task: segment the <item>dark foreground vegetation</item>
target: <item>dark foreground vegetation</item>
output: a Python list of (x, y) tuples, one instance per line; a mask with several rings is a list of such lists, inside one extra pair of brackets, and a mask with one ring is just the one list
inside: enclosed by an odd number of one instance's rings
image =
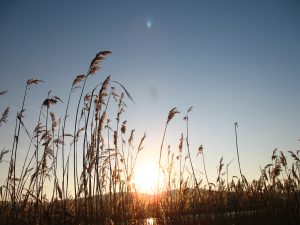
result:
[[(205, 164), (204, 152), (201, 145), (197, 152), (204, 170), (203, 178), (196, 175), (190, 155), (188, 128), (190, 107), (184, 117), (186, 128), (180, 137), (177, 150), (166, 147), (164, 141), (169, 123), (180, 112), (175, 108), (170, 110), (165, 125), (157, 164), (164, 175), (163, 181), (158, 178), (156, 195), (141, 194), (136, 191), (132, 180), (138, 155), (142, 151), (146, 133), (137, 141), (135, 141), (135, 129), (127, 131), (127, 122), (123, 117), (127, 101), (134, 101), (122, 84), (108, 77), (91, 90), (86, 91), (86, 84), (100, 68), (102, 61), (112, 52), (104, 51), (98, 53), (92, 61), (86, 74), (76, 76), (70, 87), (68, 98), (63, 101), (49, 91), (41, 106), (38, 116), (31, 132), (26, 123), (26, 113), (27, 93), (34, 86), (44, 81), (33, 79), (27, 81), (21, 107), (16, 115), (12, 146), (11, 149), (2, 149), (0, 155), (1, 173), (7, 175), (0, 188), (0, 224), (97, 224), (101, 225), (124, 224), (187, 224), (195, 225), (234, 224), (300, 224), (300, 166), (299, 151), (284, 153), (276, 149), (272, 154), (270, 163), (261, 169), (261, 175), (257, 180), (249, 181), (243, 175), (240, 164), (237, 137), (237, 124), (235, 124), (237, 157), (239, 165), (239, 175), (229, 178), (228, 169), (231, 162), (225, 164), (222, 157), (219, 162), (217, 179), (214, 183), (208, 179)], [(0, 118), (0, 128), (5, 129), (10, 109), (6, 107)], [(57, 104), (64, 108), (64, 114), (59, 116), (51, 110)], [(17, 157), (20, 150), (25, 154), (25, 158)], [(5, 95), (6, 91), (0, 91), (0, 95)], [(147, 222), (144, 218), (155, 218)]]

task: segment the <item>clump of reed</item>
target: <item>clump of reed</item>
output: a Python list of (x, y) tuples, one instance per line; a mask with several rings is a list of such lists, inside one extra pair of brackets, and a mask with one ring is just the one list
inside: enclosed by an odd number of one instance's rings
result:
[[(14, 139), (11, 150), (3, 149), (0, 155), (0, 163), (6, 154), (10, 153), (7, 179), (1, 187), (0, 197), (4, 223), (23, 223), (27, 224), (44, 223), (54, 223), (54, 221), (65, 221), (78, 223), (74, 221), (105, 221), (111, 218), (126, 219), (132, 211), (137, 205), (131, 203), (132, 199), (136, 198), (131, 181), (136, 161), (143, 145), (146, 135), (142, 137), (136, 150), (135, 146), (134, 129), (127, 133), (127, 121), (122, 118), (127, 106), (125, 102), (125, 97), (133, 101), (129, 93), (122, 84), (107, 77), (93, 88), (90, 92), (85, 90), (86, 83), (101, 67), (102, 61), (112, 52), (108, 51), (101, 51), (93, 58), (86, 74), (77, 75), (71, 84), (64, 115), (59, 116), (52, 111), (53, 105), (64, 104), (62, 100), (49, 91), (45, 99), (41, 104), (38, 119), (34, 129), (31, 133), (27, 128), (25, 120), (27, 93), (32, 86), (39, 84), (44, 81), (37, 79), (29, 79), (26, 84), (21, 108), (17, 114), (15, 120)], [(25, 159), (16, 158), (21, 147), (24, 152), (24, 145), (19, 143), (20, 135), (25, 135), (29, 140), (29, 146), (27, 150)], [(74, 94), (78, 89), (81, 89), (77, 101), (74, 121), (69, 120), (70, 114), (69, 110)], [(117, 110), (115, 122), (108, 115), (108, 110), (115, 105)], [(7, 123), (9, 109), (8, 107), (1, 116), (0, 125)], [(46, 197), (45, 189), (51, 185), (51, 195)], [(21, 171), (17, 171), (16, 164), (20, 165), (22, 163)], [(6, 91), (1, 91), (0, 95), (4, 95)], [(31, 215), (29, 218), (24, 215)], [(62, 170), (58, 170), (61, 165)]]
[[(164, 172), (166, 179), (166, 188), (160, 196), (160, 203), (157, 207), (159, 210), (157, 216), (159, 224), (254, 224), (298, 224), (300, 221), (300, 179), (299, 156), (300, 150), (294, 152), (288, 151), (289, 159), (282, 151), (274, 150), (271, 158), (272, 162), (261, 168), (261, 176), (256, 180), (248, 181), (241, 171), (240, 155), (238, 147), (237, 136), (237, 123), (234, 123), (234, 128), (236, 139), (236, 147), (240, 177), (234, 176), (229, 181), (229, 165), (234, 161), (232, 160), (225, 164), (223, 156), (220, 158), (217, 170), (217, 178), (215, 182), (210, 182), (207, 174), (204, 155), (204, 149), (202, 145), (198, 148), (197, 156), (201, 155), (204, 173), (202, 176), (196, 176), (194, 170), (189, 147), (188, 113), (192, 110), (191, 106), (183, 118), (186, 124), (186, 138), (181, 134), (178, 147), (178, 156), (176, 157), (179, 167), (179, 176), (171, 172), (175, 169), (174, 157), (175, 151), (172, 152), (170, 146), (168, 146), (166, 165), (160, 167)], [(183, 163), (183, 155), (184, 141), (186, 142), (186, 155)], [(165, 137), (166, 129), (163, 133)], [(169, 114), (174, 110), (173, 108)], [(170, 122), (168, 118), (167, 123)]]
[[(157, 224), (252, 224), (258, 222), (262, 224), (298, 224), (300, 217), (300, 166), (299, 151), (289, 152), (290, 160), (282, 151), (274, 150), (271, 158), (272, 162), (261, 169), (261, 175), (257, 180), (249, 181), (242, 175), (237, 138), (237, 123), (234, 124), (236, 139), (236, 147), (240, 176), (229, 177), (229, 166), (232, 162), (225, 163), (224, 158), (219, 159), (216, 182), (209, 180), (205, 163), (204, 148), (201, 144), (197, 152), (197, 163), (203, 167), (204, 175), (196, 174), (195, 163), (191, 158), (192, 150), (189, 143), (189, 126), (192, 107), (188, 109), (183, 118), (185, 129), (180, 135), (177, 149), (165, 144), (168, 128), (174, 118), (181, 115), (176, 107), (169, 111), (163, 132), (157, 165), (164, 176), (164, 181), (157, 175), (157, 190), (153, 196), (136, 192), (133, 178), (139, 154), (143, 149), (146, 133), (136, 142), (135, 129), (128, 130), (128, 122), (124, 116), (127, 106), (127, 101), (133, 102), (133, 98), (122, 84), (108, 76), (95, 85), (91, 90), (86, 90), (86, 86), (101, 68), (103, 60), (110, 55), (111, 51), (101, 51), (93, 58), (85, 74), (77, 75), (70, 84), (67, 100), (63, 100), (49, 91), (41, 103), (36, 123), (33, 130), (29, 130), (26, 122), (27, 92), (44, 81), (37, 79), (29, 79), (26, 83), (21, 107), (15, 116), (12, 149), (3, 148), (0, 153), (0, 163), (7, 165), (7, 177), (0, 188), (0, 207), (1, 223), (8, 224), (144, 224), (140, 219), (154, 217)], [(0, 127), (6, 126), (9, 114), (9, 107), (6, 107), (0, 117)], [(64, 114), (60, 115), (52, 109), (57, 104), (64, 108)], [(25, 159), (18, 157), (20, 151), (25, 152)], [(26, 138), (27, 143), (20, 143), (21, 137)], [(73, 103), (76, 110), (69, 110)], [(7, 91), (0, 91), (0, 96), (4, 95)]]

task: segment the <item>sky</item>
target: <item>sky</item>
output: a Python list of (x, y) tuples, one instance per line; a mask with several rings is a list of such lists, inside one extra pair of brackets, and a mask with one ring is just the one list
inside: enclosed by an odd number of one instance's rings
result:
[[(136, 104), (128, 101), (128, 108), (124, 116), (128, 121), (128, 127), (137, 131), (136, 137), (140, 138), (146, 130), (147, 138), (138, 165), (157, 160), (165, 122), (169, 110), (175, 106), (182, 112), (171, 121), (166, 138), (166, 147), (169, 143), (176, 153), (181, 132), (185, 132), (185, 124), (183, 118), (188, 108), (194, 106), (189, 118), (189, 140), (191, 147), (191, 155), (198, 174), (204, 171), (200, 158), (196, 156), (199, 145), (203, 145), (205, 154), (208, 174), (211, 179), (215, 179), (217, 162), (223, 155), (225, 164), (234, 159), (230, 167), (230, 175), (238, 175), (238, 168), (235, 145), (234, 123), (238, 122), (238, 137), (241, 165), (247, 178), (258, 178), (260, 167), (270, 162), (272, 151), (276, 148), (285, 152), (299, 150), (300, 143), (300, 2), (296, 0), (250, 0), (205, 1), (201, 0), (175, 1), (102, 1), (98, 0), (78, 1), (0, 1), (0, 90), (8, 90), (7, 94), (1, 97), (0, 113), (8, 106), (12, 107), (8, 124), (0, 128), (0, 148), (11, 148), (13, 133), (14, 115), (20, 108), (26, 80), (33, 78), (44, 79), (44, 83), (31, 89), (28, 95), (26, 122), (29, 127), (36, 122), (36, 115), (41, 103), (50, 89), (65, 102), (72, 81), (76, 75), (86, 73), (91, 60), (98, 51), (109, 50), (113, 52), (102, 64), (103, 69), (87, 83), (88, 89), (101, 82), (108, 75), (123, 84), (133, 97)], [(54, 108), (63, 115), (64, 106)], [(0, 164), (1, 171), (8, 166)], [(19, 158), (25, 157), (21, 149)]]

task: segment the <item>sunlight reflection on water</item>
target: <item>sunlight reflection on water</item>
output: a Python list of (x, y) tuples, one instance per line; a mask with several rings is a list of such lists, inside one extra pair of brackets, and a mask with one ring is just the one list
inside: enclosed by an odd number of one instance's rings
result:
[(154, 219), (152, 218), (147, 218), (146, 221), (146, 225), (154, 225)]

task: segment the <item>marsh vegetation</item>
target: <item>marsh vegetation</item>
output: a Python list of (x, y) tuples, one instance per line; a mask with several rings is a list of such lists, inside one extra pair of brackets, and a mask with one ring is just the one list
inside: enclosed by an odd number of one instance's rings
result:
[[(0, 188), (0, 224), (141, 224), (145, 223), (173, 224), (300, 224), (300, 160), (299, 151), (284, 152), (276, 149), (271, 154), (270, 163), (260, 168), (261, 174), (256, 180), (249, 180), (243, 175), (239, 158), (237, 123), (233, 126), (236, 136), (236, 148), (239, 167), (239, 175), (229, 177), (228, 169), (232, 161), (226, 163), (222, 157), (219, 161), (216, 181), (209, 180), (205, 164), (205, 149), (199, 144), (197, 161), (203, 169), (203, 176), (197, 174), (190, 156), (192, 150), (189, 145), (189, 118), (192, 107), (184, 113), (185, 129), (179, 137), (177, 149), (170, 148), (165, 141), (169, 125), (180, 112), (176, 107), (167, 112), (166, 123), (162, 125), (163, 134), (156, 164), (159, 172), (155, 178), (156, 190), (151, 194), (140, 193), (136, 189), (133, 180), (136, 168), (136, 162), (140, 160), (139, 155), (143, 150), (146, 133), (140, 137), (135, 137), (135, 129), (129, 129), (128, 121), (123, 117), (128, 102), (134, 102), (133, 98), (123, 85), (109, 76), (102, 80), (91, 90), (86, 90), (86, 83), (100, 70), (102, 61), (112, 52), (104, 51), (98, 53), (92, 61), (86, 74), (77, 75), (70, 85), (68, 99), (62, 100), (49, 91), (40, 107), (36, 123), (30, 126), (26, 122), (28, 100), (27, 93), (34, 90), (33, 86), (38, 85), (43, 81), (36, 79), (29, 79), (26, 84), (22, 104), (17, 114), (9, 117), (15, 121), (11, 149), (3, 148), (0, 154), (1, 172), (7, 175)], [(0, 129), (6, 129), (10, 109), (5, 107), (0, 118)], [(59, 115), (51, 110), (58, 104), (64, 108), (64, 115)], [(4, 98), (10, 92), (0, 91), (0, 97)], [(20, 150), (25, 154), (24, 158), (18, 157)], [(147, 218), (155, 218), (155, 220), (143, 220)], [(160, 178), (160, 171), (163, 175), (163, 179)]]

